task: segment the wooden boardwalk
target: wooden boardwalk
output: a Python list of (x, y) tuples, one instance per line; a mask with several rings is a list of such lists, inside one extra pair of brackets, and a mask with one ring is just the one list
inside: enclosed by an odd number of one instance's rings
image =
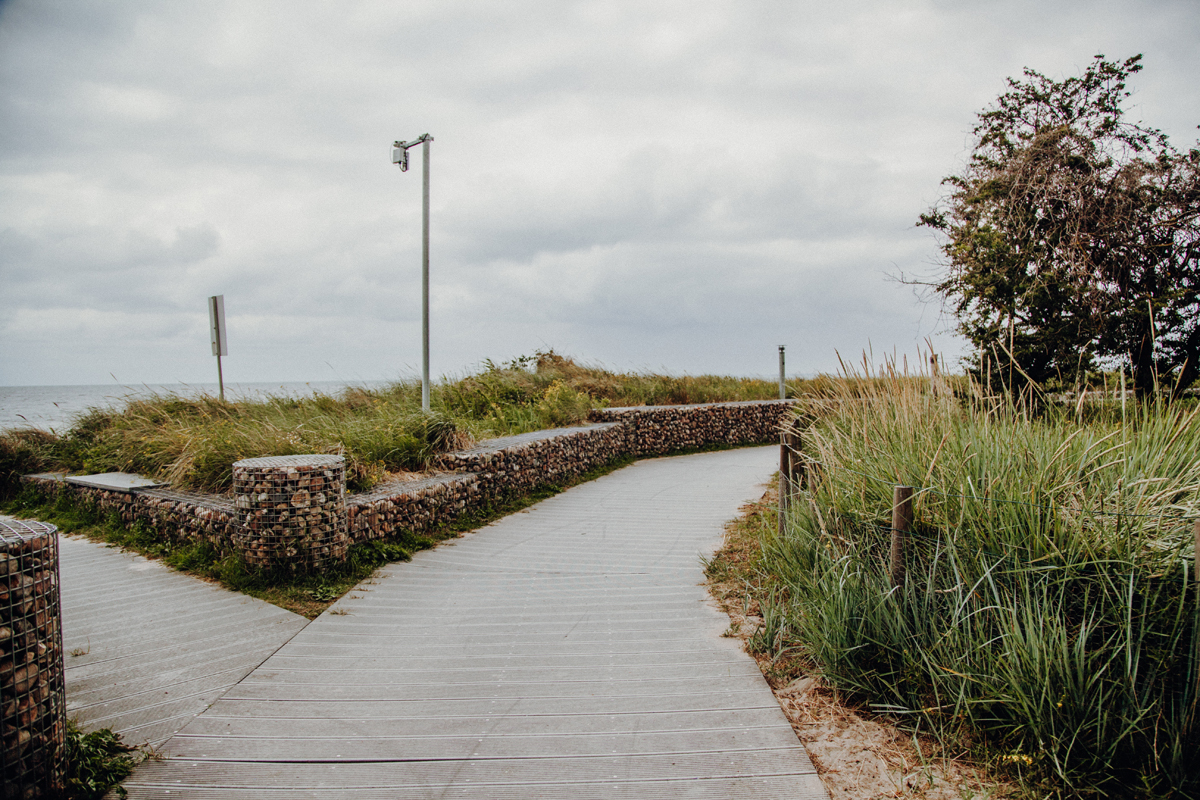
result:
[(131, 798), (731, 798), (826, 798), (825, 790), (753, 661), (721, 634), (729, 620), (708, 602), (698, 555), (712, 552), (741, 503), (756, 497), (778, 458), (775, 448), (756, 448), (641, 462), (539, 504), (405, 563), (390, 566), (311, 623), (167, 742), (163, 760), (145, 762), (125, 784)]
[(87, 729), (112, 728), (128, 743), (160, 745), (244, 677), (308, 623), (303, 617), (269, 604), (175, 572), (154, 561), (80, 538), (59, 537), (67, 712)]

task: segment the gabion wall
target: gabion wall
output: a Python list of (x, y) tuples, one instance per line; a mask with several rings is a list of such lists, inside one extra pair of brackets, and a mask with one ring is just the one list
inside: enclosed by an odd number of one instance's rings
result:
[(107, 516), (114, 515), (129, 525), (141, 519), (157, 532), (164, 542), (179, 545), (206, 542), (223, 551), (229, 547), (231, 534), (236, 525), (235, 507), (230, 497), (166, 488), (142, 488), (131, 491), (110, 489), (67, 483), (60, 474), (23, 475), (22, 481), (49, 498), (65, 496)]
[(422, 533), (432, 530), (440, 525), (454, 522), (464, 514), (478, 510), (487, 504), (489, 497), (482, 492), (479, 477), (471, 473), (435, 475), (417, 480), (381, 484), (370, 491), (352, 496), (347, 501), (347, 515), (350, 538), (355, 543), (381, 539), (407, 531)]
[[(207, 541), (223, 552), (233, 549), (254, 564), (286, 564), (293, 569), (320, 569), (327, 561), (344, 559), (350, 541), (362, 542), (389, 536), (400, 530), (423, 531), (485, 507), (499, 498), (542, 484), (556, 483), (624, 455), (647, 456), (716, 444), (772, 443), (778, 441), (779, 428), (795, 401), (774, 400), (675, 406), (653, 406), (601, 409), (591, 413), (594, 424), (583, 428), (554, 429), (483, 442), (476, 447), (442, 456), (434, 465), (453, 474), (430, 475), (419, 480), (384, 484), (346, 500), (344, 493), (344, 460), (334, 456), (309, 455), (244, 460), (234, 465), (236, 503), (226, 497), (162, 488), (113, 491), (64, 483), (61, 474), (28, 475), (22, 479), (49, 496), (66, 493), (121, 516), (124, 521), (144, 520), (167, 542)], [(331, 508), (343, 508), (346, 514), (329, 517)]]
[(443, 455), (434, 462), (436, 467), (453, 472), (466, 472), (478, 475), (487, 496), (493, 498), (524, 492), (541, 485), (555, 485), (621, 457), (627, 450), (625, 427), (618, 423), (603, 423), (586, 426), (545, 430), (488, 440), (472, 448)]
[(320, 571), (326, 564), (344, 560), (348, 549), (345, 503), (345, 462), (342, 456), (298, 455), (240, 460), (233, 465), (233, 485), (238, 526), (232, 537), (233, 542), (248, 563), (260, 566), (285, 566), (294, 571)]
[(588, 414), (591, 421), (622, 423), (626, 431), (629, 453), (636, 456), (656, 455), (719, 444), (737, 445), (776, 442), (783, 422), (789, 415), (796, 400), (772, 400), (768, 401), (746, 401), (670, 406), (646, 406), (597, 409)]
[(56, 527), (44, 523), (0, 521), (0, 727), (3, 749), (0, 777), (3, 799), (57, 797), (63, 781), (65, 748), (65, 702)]

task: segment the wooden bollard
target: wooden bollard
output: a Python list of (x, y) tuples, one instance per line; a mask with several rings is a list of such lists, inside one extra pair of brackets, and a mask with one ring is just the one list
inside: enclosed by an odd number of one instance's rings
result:
[(800, 433), (794, 426), (790, 426), (785, 432), (789, 457), (789, 480), (793, 493), (806, 487), (806, 469), (804, 460), (801, 456), (802, 450), (802, 438)]
[(910, 486), (895, 486), (893, 499), (891, 544), (889, 570), (893, 586), (898, 586), (903, 583), (905, 570), (904, 565), (904, 546), (905, 534), (911, 530), (913, 519), (912, 497), (915, 489)]
[(780, 438), (779, 520), (779, 533), (784, 533), (786, 515), (790, 508), (795, 491), (803, 485), (805, 474), (804, 464), (799, 455), (802, 444), (802, 437), (790, 421), (781, 429)]
[[(1194, 552), (1193, 569), (1196, 597), (1196, 603), (1200, 605), (1200, 572), (1196, 572), (1200, 569), (1200, 519), (1197, 519), (1194, 524)], [(1200, 671), (1197, 671), (1194, 690), (1200, 694)]]
[(780, 460), (778, 494), (778, 532), (782, 535), (785, 531), (786, 523), (785, 521), (792, 489), (791, 484), (791, 459), (789, 449), (788, 433), (791, 425), (785, 425), (780, 432)]
[[(1193, 567), (1194, 579), (1196, 586), (1197, 602), (1200, 603), (1200, 572), (1196, 571), (1200, 569), (1200, 519), (1197, 519), (1194, 524), (1194, 560)], [(1200, 674), (1197, 679), (1200, 680)]]

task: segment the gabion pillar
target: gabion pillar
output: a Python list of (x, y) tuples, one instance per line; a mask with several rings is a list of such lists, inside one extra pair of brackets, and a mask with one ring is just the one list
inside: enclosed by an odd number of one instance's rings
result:
[(345, 560), (349, 544), (345, 507), (345, 462), (342, 456), (316, 455), (296, 455), (241, 460), (233, 464), (233, 481), (239, 528), (232, 538), (248, 564), (265, 567), (282, 566), (296, 572), (322, 570), (327, 564)]
[(59, 565), (56, 528), (37, 521), (0, 521), (0, 740), (2, 747), (0, 778), (3, 799), (56, 797), (62, 787), (65, 765), (65, 695), (59, 586)]

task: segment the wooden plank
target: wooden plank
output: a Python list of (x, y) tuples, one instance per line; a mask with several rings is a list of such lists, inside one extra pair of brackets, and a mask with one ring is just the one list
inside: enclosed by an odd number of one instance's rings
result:
[(132, 799), (185, 797), (196, 800), (350, 800), (423, 800), (435, 796), (443, 800), (537, 800), (555, 798), (570, 798), (574, 800), (729, 800), (733, 798), (754, 798), (758, 800), (827, 800), (828, 795), (815, 775), (805, 776), (804, 783), (800, 786), (795, 775), (737, 778), (697, 778), (652, 781), (543, 782), (537, 785), (521, 784), (472, 784), (464, 781), (443, 786), (372, 787), (301, 789), (291, 787), (282, 789), (260, 788), (250, 791), (240, 786), (187, 786), (185, 796), (177, 787), (133, 787), (128, 795)]
[(127, 678), (123, 675), (108, 677), (104, 680), (89, 682), (84, 690), (77, 683), (72, 691), (68, 706), (73, 709), (92, 708), (115, 702), (114, 695), (122, 699), (131, 699), (190, 694), (239, 681), (257, 665), (242, 658), (237, 664), (227, 665), (222, 669), (215, 669), (206, 664), (195, 665), (190, 669), (177, 669), (157, 675), (152, 678)]
[(474, 735), (413, 737), (400, 735), (382, 736), (370, 729), (337, 737), (327, 735), (310, 737), (282, 736), (260, 737), (233, 736), (219, 737), (175, 736), (160, 753), (171, 758), (234, 762), (263, 759), (302, 762), (311, 761), (313, 752), (321, 751), (325, 761), (398, 761), (488, 758), (536, 758), (551, 753), (560, 756), (600, 756), (678, 753), (710, 753), (795, 748), (795, 737), (792, 731), (772, 726), (764, 728), (640, 732), (635, 736), (625, 733), (604, 732), (570, 735), (551, 733), (536, 735), (504, 735), (480, 728)]
[(564, 631), (550, 631), (529, 627), (522, 631), (506, 629), (499, 620), (494, 626), (455, 627), (456, 638), (430, 637), (425, 620), (417, 620), (407, 626), (393, 625), (389, 631), (388, 626), (380, 624), (360, 624), (347, 614), (337, 628), (322, 627), (304, 638), (306, 642), (339, 646), (366, 644), (378, 647), (417, 647), (442, 648), (469, 640), (472, 647), (510, 648), (524, 646), (567, 651), (578, 645), (596, 644), (610, 646), (616, 644), (628, 648), (650, 649), (668, 643), (674, 646), (694, 641), (697, 636), (707, 632), (712, 624), (701, 626), (677, 626), (656, 630), (651, 627), (628, 630), (586, 627), (567, 637)]
[(356, 716), (350, 713), (317, 717), (291, 716), (262, 716), (246, 714), (246, 707), (221, 701), (212, 709), (196, 718), (179, 737), (230, 737), (235, 735), (262, 738), (362, 736), (366, 730), (385, 736), (470, 736), (485, 730), (494, 735), (531, 735), (570, 736), (592, 734), (629, 734), (770, 728), (780, 730), (775, 706), (709, 711), (638, 711), (622, 714), (582, 714), (488, 716), (477, 714), (458, 716), (422, 716), (410, 714), (391, 716)]
[[(276, 622), (262, 625), (238, 624), (216, 632), (206, 629), (206, 635), (186, 636), (186, 629), (180, 629), (157, 638), (127, 629), (123, 634), (120, 629), (105, 637), (88, 637), (81, 642), (78, 637), (64, 637), (64, 648), (67, 652), (66, 667), (73, 680), (74, 675), (84, 676), (136, 668), (140, 664), (158, 663), (161, 669), (169, 669), (171, 664), (186, 665), (221, 654), (231, 647), (263, 657), (261, 650), (263, 640), (282, 641), (295, 630), (295, 623), (283, 624)], [(77, 648), (83, 651), (80, 656), (71, 655)]]
[(233, 641), (205, 651), (206, 660), (182, 665), (177, 660), (177, 651), (171, 651), (157, 657), (136, 655), (121, 659), (110, 659), (77, 665), (73, 664), (73, 692), (78, 698), (98, 686), (106, 686), (122, 680), (136, 682), (143, 686), (152, 686), (159, 682), (177, 680), (237, 667), (253, 667), (259, 664), (255, 654), (247, 652), (245, 641)]
[[(546, 655), (538, 654), (463, 655), (459, 653), (445, 652), (441, 654), (427, 650), (420, 653), (409, 653), (404, 660), (407, 668), (415, 670), (437, 670), (443, 673), (460, 669), (495, 669), (560, 668), (566, 670), (591, 669), (595, 667), (594, 655), (588, 653), (572, 652)], [(368, 648), (361, 648), (357, 654), (344, 648), (308, 648), (298, 644), (284, 653), (275, 654), (265, 666), (274, 669), (361, 669), (394, 668), (397, 664), (393, 658), (379, 655)], [(745, 665), (745, 657), (742, 653), (681, 648), (672, 650), (610, 652), (606, 654), (607, 665), (646, 668), (663, 668), (714, 665)]]
[[(513, 713), (536, 715), (560, 715), (571, 709), (579, 713), (604, 714), (636, 713), (643, 711), (709, 710), (778, 707), (772, 695), (764, 696), (758, 688), (729, 690), (716, 694), (703, 695), (687, 692), (630, 696), (614, 695), (593, 697), (584, 708), (574, 697), (561, 696), (490, 699), (471, 697), (398, 700), (394, 698), (344, 699), (311, 699), (311, 690), (307, 688), (293, 695), (303, 695), (303, 699), (247, 698), (231, 690), (222, 697), (222, 703), (238, 702), (272, 704), (277, 707), (272, 710), (258, 709), (269, 717), (281, 714), (321, 717), (348, 714), (355, 716), (377, 713), (389, 716), (400, 714), (428, 715), (438, 713), (456, 715), (468, 714), (491, 715)], [(278, 706), (288, 706), (289, 710), (283, 710)]]
[(372, 669), (336, 668), (314, 668), (311, 663), (300, 667), (283, 669), (272, 663), (257, 670), (244, 680), (243, 684), (269, 683), (283, 685), (322, 684), (376, 685), (385, 686), (405, 685), (419, 687), (473, 685), (491, 685), (497, 682), (518, 682), (522, 685), (643, 680), (695, 683), (709, 678), (723, 686), (724, 679), (732, 675), (756, 676), (757, 665), (741, 662), (713, 662), (653, 666), (607, 663), (573, 666), (536, 665), (516, 667), (505, 664), (483, 667), (445, 664), (434, 668), (392, 668), (384, 666)]
[(246, 770), (243, 762), (209, 761), (198, 759), (173, 758), (144, 762), (134, 779), (126, 782), (126, 788), (154, 786), (191, 791), (191, 787), (208, 785), (239, 786), (244, 790), (271, 789), (335, 789), (383, 787), (433, 789), (464, 782), (486, 785), (556, 785), (614, 781), (647, 783), (708, 778), (758, 778), (769, 776), (816, 777), (801, 748), (794, 746), (764, 751), (732, 751), (584, 757), (551, 755), (535, 758), (492, 759), (462, 759), (360, 762), (256, 762), (257, 769)]
[(359, 685), (318, 681), (287, 683), (277, 680), (243, 681), (226, 694), (231, 699), (289, 700), (298, 696), (315, 701), (346, 701), (427, 700), (472, 701), (515, 700), (523, 703), (535, 700), (557, 700), (579, 704), (604, 701), (610, 698), (693, 696), (708, 698), (733, 697), (751, 690), (731, 690), (729, 679), (667, 680), (631, 676), (607, 680), (509, 681), (503, 679), (465, 684), (460, 683), (394, 684), (375, 683)]

